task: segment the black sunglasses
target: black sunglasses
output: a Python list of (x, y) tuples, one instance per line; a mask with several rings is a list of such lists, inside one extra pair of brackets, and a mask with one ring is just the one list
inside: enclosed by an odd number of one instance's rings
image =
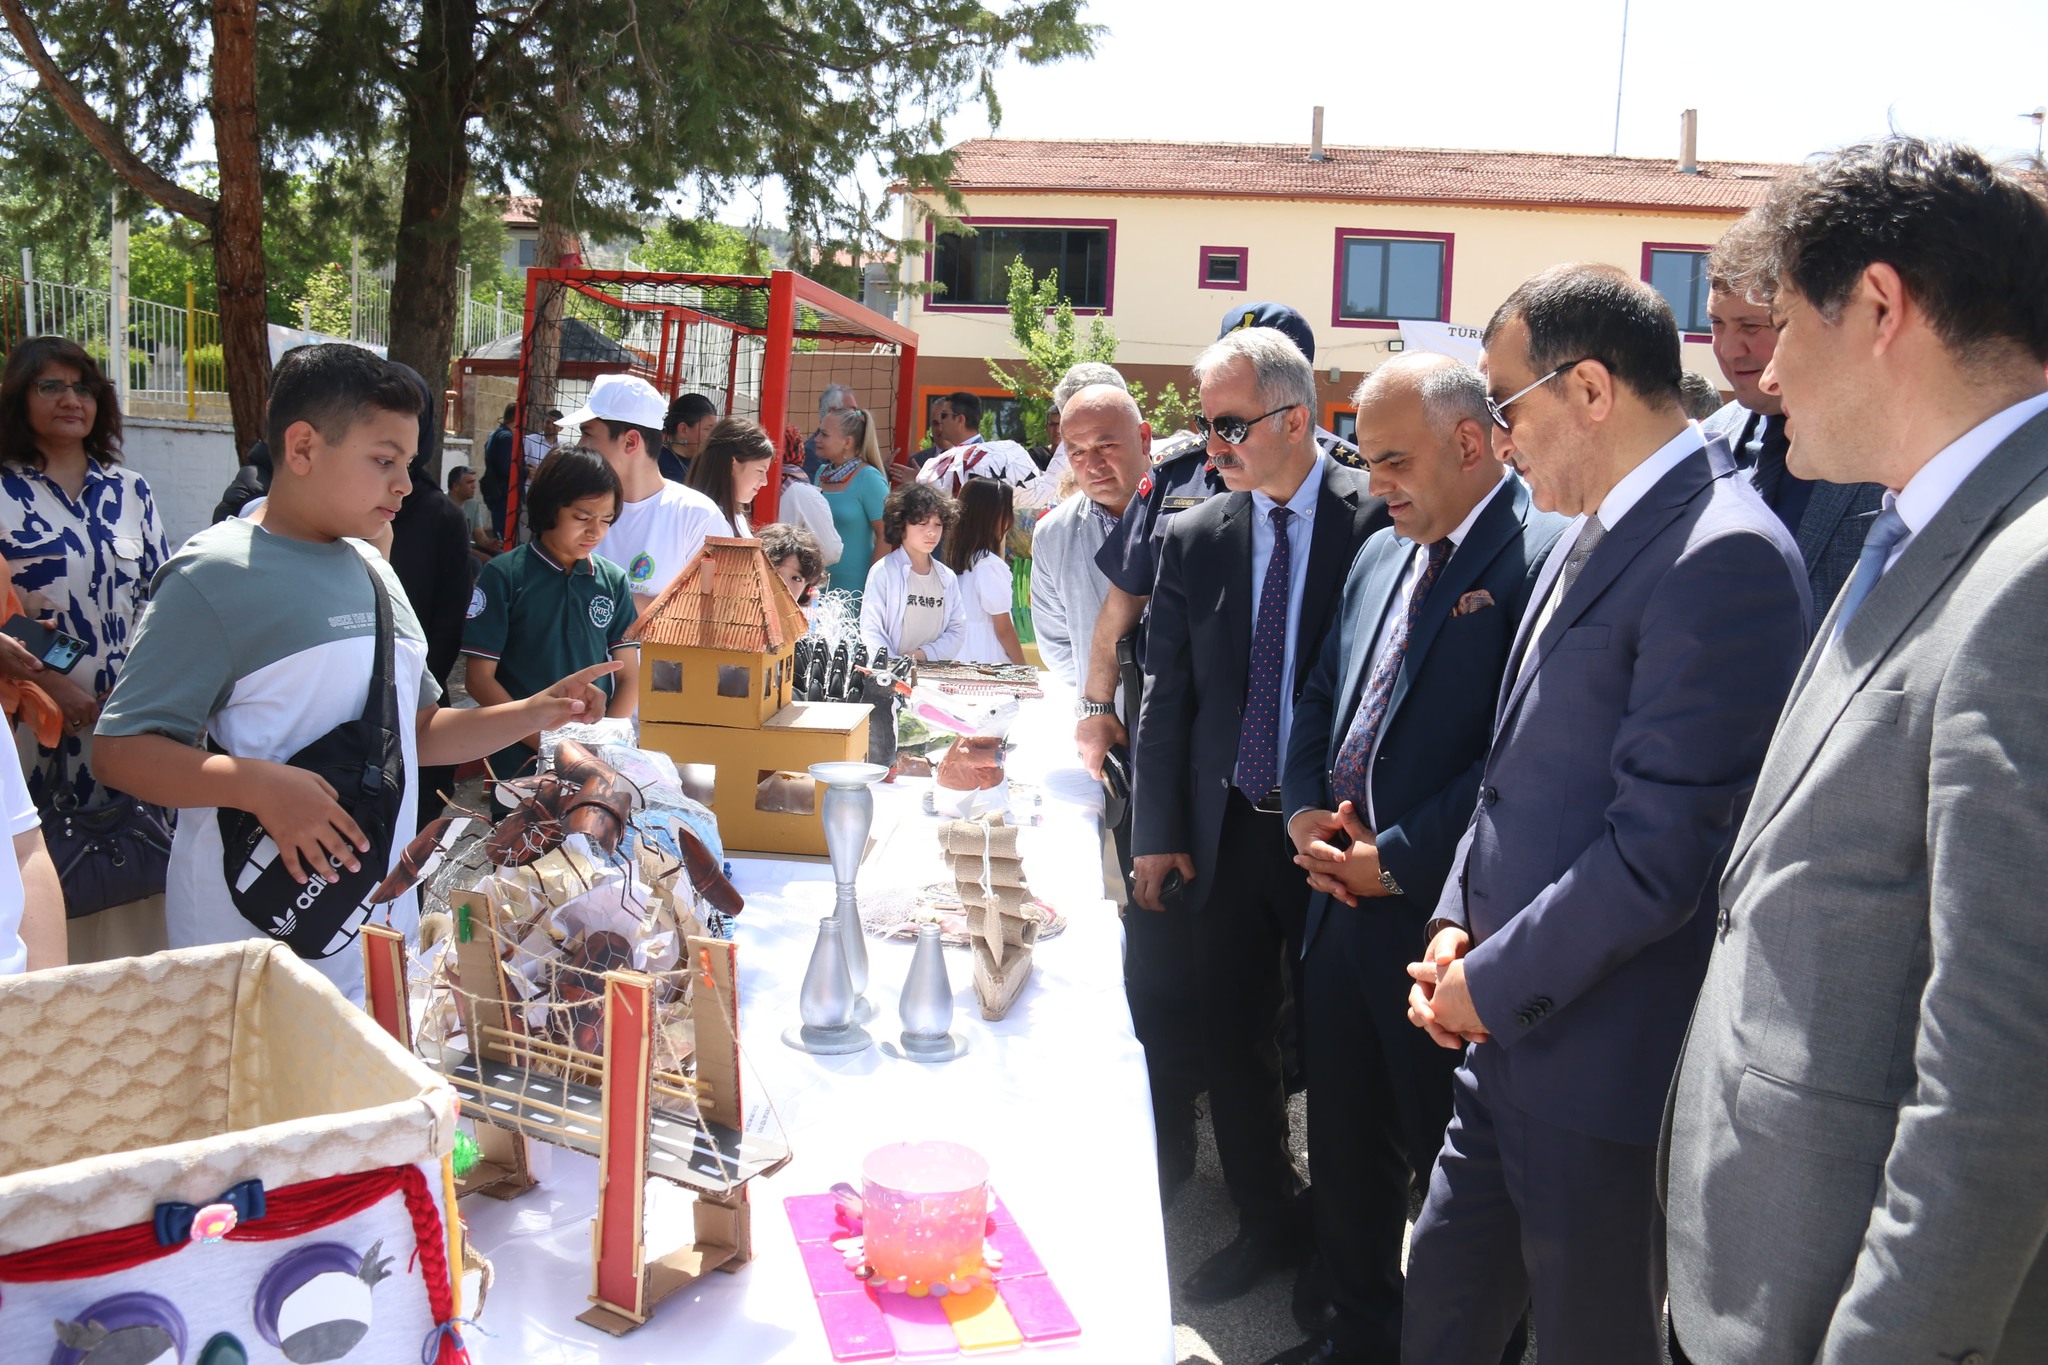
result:
[(1206, 441), (1213, 434), (1231, 446), (1239, 445), (1247, 439), (1251, 427), (1271, 417), (1288, 411), (1302, 405), (1290, 403), (1274, 409), (1257, 417), (1247, 419), (1233, 416), (1221, 416), (1212, 421), (1199, 415), (1194, 418), (1194, 430)]

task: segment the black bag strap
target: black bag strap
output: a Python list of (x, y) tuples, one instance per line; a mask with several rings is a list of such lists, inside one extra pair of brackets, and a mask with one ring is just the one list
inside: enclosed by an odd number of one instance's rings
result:
[(376, 640), (373, 667), (362, 719), (383, 738), (377, 753), (365, 755), (364, 790), (366, 794), (381, 793), (384, 783), (385, 762), (400, 740), (397, 694), (395, 684), (395, 622), (389, 592), (376, 565), (365, 559), (364, 566), (370, 577), (376, 604)]

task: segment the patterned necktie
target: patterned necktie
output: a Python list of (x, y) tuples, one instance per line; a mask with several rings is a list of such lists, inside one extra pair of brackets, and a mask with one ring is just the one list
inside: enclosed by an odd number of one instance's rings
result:
[(1894, 507), (1886, 507), (1873, 521), (1866, 535), (1855, 572), (1844, 591), (1840, 610), (1835, 627), (1835, 635), (1839, 636), (1882, 576), (1892, 550), (1908, 533), (1908, 528)]
[(1589, 516), (1569, 551), (1552, 590), (1544, 600), (1536, 618), (1524, 637), (1522, 653), (1511, 671), (1511, 676), (1518, 678), (1534, 658), (1537, 643), (1572, 586), (1606, 533), (1606, 529), (1595, 514)]
[(1561, 603), (1607, 532), (1597, 516), (1589, 517), (1576, 540), (1562, 568), (1550, 601), (1552, 611)]
[(1334, 764), (1331, 793), (1336, 801), (1351, 801), (1364, 819), (1368, 769), (1375, 742), (1381, 730), (1411, 634), (1424, 602), (1455, 547), (1447, 536), (1428, 545), (1426, 566), (1410, 594), (1404, 612), (1392, 622), (1387, 641), (1372, 672), (1367, 689)]
[(1270, 513), (1275, 539), (1262, 585), (1250, 652), (1247, 694), (1239, 743), (1236, 784), (1256, 805), (1273, 789), (1278, 773), (1278, 721), (1283, 687), (1287, 620), (1291, 582), (1291, 552), (1287, 526), (1293, 511), (1278, 505)]
[(1785, 423), (1782, 416), (1761, 417), (1755, 440), (1756, 457), (1751, 473), (1752, 484), (1767, 505), (1774, 509), (1778, 507), (1782, 485), (1786, 476), (1786, 458), (1790, 443), (1784, 432)]

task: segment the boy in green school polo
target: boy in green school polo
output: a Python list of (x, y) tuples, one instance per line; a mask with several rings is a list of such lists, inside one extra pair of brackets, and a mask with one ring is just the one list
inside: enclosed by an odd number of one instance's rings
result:
[[(626, 666), (598, 683), (609, 691), (607, 717), (628, 717), (637, 710), (637, 642), (625, 638), (638, 614), (624, 568), (592, 553), (619, 512), (623, 492), (617, 475), (600, 454), (582, 446), (562, 446), (551, 453), (531, 481), (526, 500), (535, 540), (484, 565), (469, 606), (462, 648), (467, 658), (467, 689), (486, 707), (543, 691), (554, 679), (620, 655)], [(500, 750), (488, 760), (493, 775), (503, 780), (532, 770), (540, 736), (535, 733)]]

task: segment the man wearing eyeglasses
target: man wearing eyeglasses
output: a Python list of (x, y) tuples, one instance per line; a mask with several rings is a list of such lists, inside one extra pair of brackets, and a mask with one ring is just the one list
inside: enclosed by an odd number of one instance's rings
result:
[(1656, 1365), (1663, 1358), (1664, 1242), (1653, 1171), (1662, 1107), (1715, 932), (1713, 885), (1806, 643), (1812, 614), (1804, 567), (1790, 533), (1680, 408), (1680, 341), (1669, 307), (1652, 288), (1609, 266), (1564, 265), (1532, 277), (1497, 310), (1486, 331), (1485, 358), (1497, 450), (1529, 483), (1536, 506), (1576, 517), (1547, 559), (1510, 652), (1474, 813), (1452, 863), (1409, 998), (1409, 1019), (1442, 1046), (1464, 1052), (1454, 1079), (1453, 1114), (1409, 1248), (1401, 1358), (1436, 1365), (1491, 1365), (1528, 1304), (1547, 1360)]
[[(1450, 1114), (1456, 1054), (1436, 1047), (1404, 1018), (1407, 973), (1474, 805), (1502, 672), (1536, 577), (1568, 519), (1532, 508), (1527, 488), (1495, 459), (1484, 377), (1442, 354), (1409, 353), (1378, 366), (1354, 395), (1361, 449), (1371, 463), (1370, 488), (1386, 500), (1394, 525), (1371, 538), (1352, 565), (1323, 649), (1295, 710), (1283, 785), (1290, 840), (1312, 890), (1304, 939), (1303, 1031), (1313, 1097), (1308, 1113), (1315, 1238), (1333, 1308), (1328, 1326), (1267, 1365), (1375, 1365), (1398, 1357), (1402, 1309), (1401, 1257), (1413, 1185), (1427, 1184)], [(1502, 1359), (1520, 1365), (1519, 1342)]]
[[(1298, 952), (1308, 888), (1288, 856), (1278, 785), (1293, 707), (1328, 629), (1346, 568), (1367, 536), (1391, 522), (1362, 476), (1329, 460), (1314, 440), (1315, 377), (1297, 344), (1275, 328), (1233, 331), (1207, 349), (1195, 364), (1208, 457), (1229, 491), (1173, 518), (1162, 538), (1147, 649), (1147, 683), (1138, 730), (1133, 803), (1134, 899), (1130, 955), (1147, 959), (1148, 977), (1189, 987), (1149, 1021), (1145, 1044), (1200, 1048), (1220, 1164), (1241, 1224), (1235, 1238), (1184, 1282), (1183, 1293), (1201, 1302), (1231, 1299), (1310, 1246), (1296, 1208), (1301, 1183), (1290, 1157), (1280, 1036), (1287, 977)], [(1156, 1121), (1170, 1125), (1191, 1116), (1193, 1093), (1163, 1095), (1154, 1073)]]

